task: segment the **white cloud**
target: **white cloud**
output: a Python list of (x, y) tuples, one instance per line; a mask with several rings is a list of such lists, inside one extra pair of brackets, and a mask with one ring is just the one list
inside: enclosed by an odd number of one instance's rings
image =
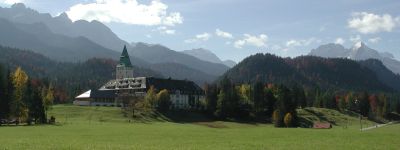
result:
[(231, 33), (223, 31), (219, 29), (216, 29), (216, 30), (215, 34), (220, 37), (225, 38), (232, 39), (233, 37), (233, 35)]
[(339, 39), (338, 37), (335, 41), (335, 44), (339, 44), (342, 45), (346, 42), (345, 41), (344, 39), (339, 37)]
[(376, 37), (374, 38), (370, 38), (368, 41), (371, 43), (377, 43), (382, 39), (380, 37)]
[(265, 47), (266, 45), (267, 39), (268, 41), (268, 36), (264, 34), (260, 34), (259, 36), (253, 36), (249, 34), (244, 34), (244, 38), (241, 39), (234, 42), (234, 47), (238, 48), (242, 48), (243, 46), (248, 45), (258, 47)]
[(317, 39), (313, 37), (312, 38), (300, 40), (295, 40), (293, 39), (286, 42), (286, 46), (289, 47), (295, 47), (304, 46), (308, 46), (313, 43), (316, 42), (314, 43), (319, 43), (322, 41)]
[(366, 34), (376, 33), (385, 31), (388, 32), (392, 31), (394, 27), (395, 29), (396, 24), (396, 20), (399, 18), (395, 18), (388, 14), (380, 15), (364, 12), (357, 12), (352, 14), (352, 18), (348, 21), (348, 27), (356, 30), (361, 33)]
[(358, 43), (362, 41), (360, 40), (362, 40), (360, 35), (355, 35), (357, 36), (352, 36), (349, 38), (349, 42), (350, 41), (353, 43)]
[(171, 35), (175, 34), (176, 31), (171, 29), (167, 29), (169, 28), (165, 26), (161, 26), (159, 27), (155, 30), (152, 31), (158, 31), (162, 34), (167, 34)]
[(195, 36), (197, 40), (198, 39), (200, 40), (207, 41), (210, 37), (211, 39), (211, 34), (207, 33), (202, 33), (204, 34), (199, 34)]
[(79, 20), (85, 20), (89, 21), (96, 20), (103, 22), (113, 22), (129, 24), (140, 25), (145, 25), (149, 26), (160, 25), (172, 26), (183, 23), (183, 18), (179, 12), (174, 12), (168, 13), (167, 10), (168, 6), (160, 1), (156, 0), (151, 1), (149, 5), (143, 4), (139, 4), (137, 0), (97, 0), (93, 3), (81, 4), (77, 4), (69, 8), (70, 9), (66, 12), (70, 18), (74, 21)]
[(16, 3), (22, 3), (25, 1), (21, 0), (0, 0), (0, 3), (3, 3), (8, 5), (12, 5)]
[(302, 45), (300, 41), (294, 40), (289, 40), (291, 41), (287, 41), (286, 44), (287, 47), (292, 47), (301, 46)]
[(187, 43), (192, 43), (200, 41), (207, 41), (213, 36), (209, 33), (206, 32), (201, 34), (195, 35), (195, 36), (194, 38), (185, 40), (184, 42)]
[(169, 35), (175, 34), (175, 30), (165, 30), (166, 31), (163, 33), (167, 34), (171, 34)]
[(174, 26), (176, 24), (182, 24), (183, 22), (183, 17), (179, 14), (181, 13), (174, 12), (172, 13), (170, 13), (170, 15), (166, 17), (165, 18), (163, 23), (166, 25), (170, 26)]

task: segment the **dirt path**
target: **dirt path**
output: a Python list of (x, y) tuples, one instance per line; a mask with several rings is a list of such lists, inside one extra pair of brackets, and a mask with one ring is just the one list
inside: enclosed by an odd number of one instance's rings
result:
[(374, 129), (381, 127), (383, 127), (391, 124), (398, 123), (396, 122), (388, 122), (390, 123), (382, 124), (378, 124), (374, 126), (369, 127), (360, 129), (362, 131), (364, 131)]

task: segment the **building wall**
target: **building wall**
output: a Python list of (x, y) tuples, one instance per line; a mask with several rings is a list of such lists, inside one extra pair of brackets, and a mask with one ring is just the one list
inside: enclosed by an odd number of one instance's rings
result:
[(129, 78), (133, 78), (133, 68), (129, 67), (121, 66), (117, 66), (116, 71), (116, 78), (118, 79)]

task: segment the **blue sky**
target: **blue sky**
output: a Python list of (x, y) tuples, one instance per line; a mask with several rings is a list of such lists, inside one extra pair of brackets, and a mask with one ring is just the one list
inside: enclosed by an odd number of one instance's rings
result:
[(370, 47), (383, 52), (390, 52), (400, 59), (400, 1), (396, 0), (338, 0), (332, 1), (310, 0), (250, 0), (192, 0), (188, 1), (178, 0), (73, 0), (0, 0), (0, 6), (8, 6), (14, 2), (24, 2), (27, 6), (42, 12), (49, 12), (54, 16), (62, 12), (66, 11), (73, 20), (80, 19), (91, 20), (95, 19), (103, 22), (115, 32), (121, 39), (131, 42), (159, 43), (178, 51), (196, 48), (202, 48), (209, 49), (223, 59), (241, 60), (249, 55), (260, 52), (271, 53), (282, 56), (291, 56), (305, 55), (312, 49), (327, 43), (340, 43), (349, 48), (357, 42), (363, 41)]

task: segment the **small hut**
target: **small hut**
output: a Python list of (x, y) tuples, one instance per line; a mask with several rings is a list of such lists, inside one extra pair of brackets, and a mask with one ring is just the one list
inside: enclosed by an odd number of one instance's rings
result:
[(332, 125), (329, 123), (318, 122), (314, 122), (313, 127), (313, 128), (318, 129), (328, 129), (332, 128)]

